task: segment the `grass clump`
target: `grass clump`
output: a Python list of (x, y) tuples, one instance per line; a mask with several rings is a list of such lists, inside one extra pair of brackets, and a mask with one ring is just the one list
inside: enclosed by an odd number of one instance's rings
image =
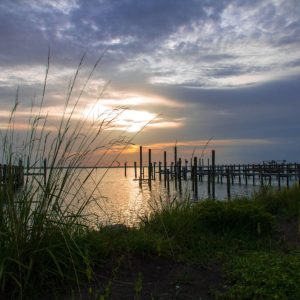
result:
[(230, 202), (206, 200), (198, 203), (180, 204), (164, 209), (160, 212), (156, 212), (148, 219), (144, 220), (140, 230), (145, 231), (149, 235), (153, 234), (158, 235), (169, 241), (169, 248), (183, 256), (187, 255), (198, 260), (202, 258), (205, 260), (210, 257), (214, 257), (219, 254), (222, 257), (227, 254), (251, 247), (257, 247), (257, 244), (269, 239), (274, 231), (274, 217), (261, 207), (255, 205), (248, 200), (237, 200)]
[[(0, 298), (25, 299), (39, 299), (44, 294), (54, 295), (65, 283), (72, 283), (79, 287), (81, 280), (91, 280), (91, 270), (92, 264), (89, 250), (85, 244), (87, 234), (90, 230), (92, 217), (89, 208), (90, 204), (98, 205), (94, 196), (100, 182), (96, 182), (91, 190), (85, 191), (85, 182), (92, 177), (93, 168), (88, 170), (76, 168), (86, 164), (89, 158), (97, 154), (97, 158), (94, 162), (94, 166), (101, 162), (106, 152), (97, 153), (102, 149), (107, 151), (115, 145), (127, 147), (128, 143), (124, 136), (112, 139), (106, 129), (114, 127), (114, 121), (124, 109), (120, 108), (110, 112), (100, 113), (91, 120), (86, 116), (80, 115), (81, 99), (91, 77), (101, 58), (97, 61), (80, 90), (76, 90), (78, 77), (83, 65), (84, 57), (82, 57), (74, 76), (71, 80), (65, 99), (64, 107), (58, 120), (54, 124), (44, 107), (46, 95), (48, 73), (50, 65), (48, 61), (41, 100), (38, 106), (32, 106), (27, 123), (27, 130), (19, 132), (16, 128), (21, 128), (15, 125), (23, 118), (18, 116), (19, 98), (17, 93), (15, 104), (8, 119), (6, 129), (1, 130), (0, 134), (1, 164), (7, 164), (7, 175), (6, 182), (1, 182), (0, 189)], [(35, 173), (40, 172), (39, 168), (43, 163), (45, 157), (47, 162), (47, 176), (25, 176), (24, 187), (16, 191), (13, 182), (13, 165), (17, 165), (20, 159), (27, 164), (25, 172)]]
[(279, 191), (269, 188), (263, 188), (261, 191), (254, 195), (254, 202), (258, 204), (264, 206), (265, 210), (275, 215), (279, 215), (287, 218), (292, 217), (298, 216), (300, 208), (300, 185), (295, 185), (290, 188), (286, 188)]

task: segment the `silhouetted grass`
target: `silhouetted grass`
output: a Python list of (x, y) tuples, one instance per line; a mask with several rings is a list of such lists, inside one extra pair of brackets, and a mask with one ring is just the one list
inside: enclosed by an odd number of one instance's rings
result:
[[(85, 116), (77, 116), (81, 101), (82, 95), (94, 71), (101, 59), (97, 61), (78, 95), (75, 95), (74, 88), (84, 60), (83, 56), (72, 79), (65, 99), (64, 108), (53, 132), (49, 131), (48, 126), (52, 122), (44, 108), (46, 94), (48, 73), (50, 65), (48, 56), (48, 63), (42, 95), (39, 107), (32, 106), (26, 131), (25, 138), (20, 138), (20, 133), (15, 129), (18, 119), (19, 96), (17, 92), (15, 104), (8, 119), (7, 128), (1, 131), (0, 142), (2, 163), (7, 164), (9, 171), (13, 164), (17, 164), (20, 158), (32, 168), (37, 167), (42, 164), (44, 157), (48, 161), (46, 183), (42, 176), (25, 176), (25, 184), (22, 189), (15, 191), (12, 182), (12, 174), (8, 171), (8, 181), (0, 191), (0, 295), (14, 299), (29, 299), (38, 298), (41, 293), (55, 294), (57, 289), (64, 284), (70, 282), (78, 286), (82, 279), (91, 280), (91, 260), (84, 242), (91, 226), (88, 208), (91, 203), (95, 202), (94, 193), (98, 188), (100, 182), (95, 182), (93, 190), (84, 191), (84, 184), (91, 176), (93, 168), (88, 171), (76, 168), (85, 164), (87, 158), (103, 148), (108, 150), (116, 144), (126, 147), (127, 143), (123, 136), (112, 140), (106, 130), (113, 128), (115, 119), (124, 109), (120, 108), (113, 111), (109, 114), (100, 114), (91, 121)], [(105, 154), (98, 154), (95, 167), (103, 158)]]

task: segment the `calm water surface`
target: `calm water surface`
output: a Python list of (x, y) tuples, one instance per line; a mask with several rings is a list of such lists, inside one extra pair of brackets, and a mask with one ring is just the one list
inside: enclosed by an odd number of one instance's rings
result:
[[(150, 191), (146, 180), (140, 188), (139, 181), (134, 180), (134, 168), (127, 168), (127, 177), (124, 176), (124, 169), (113, 168), (108, 170), (95, 193), (95, 202), (90, 206), (89, 211), (97, 215), (99, 219), (98, 221), (105, 224), (111, 224), (122, 223), (131, 226), (137, 225), (142, 217), (150, 214), (153, 209), (158, 209), (162, 203), (167, 203), (175, 198), (181, 201), (188, 197), (194, 201), (199, 201), (208, 197), (207, 190), (207, 182), (199, 182), (198, 187), (198, 200), (193, 199), (191, 181), (186, 182), (182, 181), (182, 198), (179, 194), (175, 189), (174, 181), (170, 183), (170, 195), (167, 194), (163, 181), (159, 182), (158, 175), (156, 181), (152, 181), (152, 189)], [(250, 196), (255, 191), (259, 191), (259, 186), (247, 185), (240, 185), (237, 183), (231, 186), (231, 196)], [(94, 184), (102, 177), (106, 169), (95, 169), (92, 174), (91, 179), (87, 182), (86, 189), (88, 191), (93, 188)], [(227, 200), (226, 183), (220, 184), (216, 183), (216, 199)]]

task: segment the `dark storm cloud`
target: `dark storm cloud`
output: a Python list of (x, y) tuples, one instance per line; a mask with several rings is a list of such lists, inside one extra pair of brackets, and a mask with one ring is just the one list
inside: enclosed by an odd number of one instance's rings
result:
[[(82, 54), (87, 51), (85, 63), (81, 71), (82, 78), (104, 50), (109, 49), (93, 78), (102, 82), (112, 79), (111, 92), (107, 92), (107, 97), (122, 98), (122, 95), (143, 95), (165, 98), (178, 104), (173, 108), (158, 102), (150, 107), (147, 103), (138, 107), (162, 115), (165, 121), (182, 119), (183, 127), (160, 130), (160, 139), (191, 139), (215, 137), (222, 138), (250, 138), (275, 139), (293, 147), (286, 139), (294, 140), (299, 146), (298, 127), (300, 67), (300, 2), (296, 0), (221, 0), (217, 1), (203, 0), (87, 0), (63, 0), (59, 1), (45, 0), (1, 0), (0, 5), (0, 110), (13, 102), (18, 84), (24, 107), (30, 105), (35, 93), (41, 93), (49, 44), (51, 48), (51, 76), (47, 90), (47, 105), (54, 106), (61, 103), (60, 95), (66, 96), (67, 85)], [(145, 132), (144, 139), (154, 140), (158, 135), (153, 133), (156, 129), (150, 128)], [(97, 83), (93, 84), (90, 94), (96, 95)], [(109, 96), (117, 92), (119, 96)], [(77, 85), (75, 91), (81, 88)]]
[[(187, 33), (192, 32), (199, 37), (195, 40), (184, 40), (175, 45), (173, 50), (161, 49), (164, 53), (178, 59), (187, 60), (184, 56), (190, 55), (192, 61), (213, 62), (227, 61), (233, 58), (239, 58), (239, 55), (232, 53), (211, 53), (210, 48), (239, 39), (243, 41), (252, 38), (265, 41), (278, 47), (285, 42), (296, 43), (299, 36), (299, 18), (294, 17), (299, 11), (299, 3), (292, 1), (283, 2), (276, 6), (276, 2), (268, 1), (210, 1), (190, 0), (186, 1), (170, 0), (159, 1), (155, 0), (141, 1), (132, 0), (120, 1), (95, 0), (85, 1), (16, 1), (3, 0), (0, 5), (1, 38), (6, 42), (0, 44), (1, 64), (42, 63), (45, 59), (45, 54), (48, 44), (52, 45), (57, 60), (62, 64), (74, 63), (70, 56), (78, 55), (87, 49), (96, 55), (109, 45), (116, 57), (110, 56), (111, 62), (119, 63), (129, 58), (142, 53), (154, 56), (156, 52), (169, 37), (181, 28)], [(241, 13), (246, 15), (239, 22), (245, 23), (256, 21), (253, 25), (253, 29), (239, 32), (234, 24), (225, 19), (225, 24), (221, 19), (224, 12), (233, 19)], [(212, 31), (210, 35), (200, 29), (205, 27), (206, 22), (210, 22)], [(247, 10), (257, 12), (253, 16), (247, 16)], [(232, 66), (228, 64), (227, 73)], [(195, 26), (200, 28), (196, 33)], [(238, 10), (230, 9), (237, 6)]]
[[(52, 1), (11, 1), (3, 0), (0, 5), (0, 34), (3, 41), (0, 45), (2, 63), (22, 63), (34, 62), (41, 63), (41, 59), (44, 59), (44, 53), (48, 43), (53, 43), (63, 56), (66, 50), (70, 55), (70, 50), (82, 52), (85, 47), (93, 48), (94, 43), (98, 43), (103, 46), (115, 39), (121, 39), (121, 44), (111, 45), (114, 49), (126, 50), (128, 55), (135, 52), (148, 51), (155, 46), (155, 42), (162, 39), (175, 30), (179, 26), (205, 15), (198, 1), (80, 1), (66, 14), (63, 8), (61, 10), (46, 4)], [(125, 42), (127, 37), (130, 42)]]
[(300, 109), (300, 102), (299, 98), (300, 90), (300, 77), (298, 76), (285, 81), (279, 81), (268, 83), (253, 87), (247, 87), (236, 89), (206, 90), (200, 89), (175, 88), (171, 91), (168, 89), (160, 87), (158, 92), (175, 100), (177, 98), (180, 103), (184, 99), (186, 104), (186, 108), (178, 113), (187, 118), (185, 133), (185, 138), (190, 139), (195, 136), (202, 137), (214, 136), (220, 138), (237, 138), (242, 136), (246, 138), (264, 138), (268, 137), (273, 138), (290, 138), (299, 141), (299, 121), (297, 116)]

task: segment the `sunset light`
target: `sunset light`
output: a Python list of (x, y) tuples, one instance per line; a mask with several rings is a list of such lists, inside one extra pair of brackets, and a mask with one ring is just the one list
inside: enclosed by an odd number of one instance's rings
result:
[(0, 0), (0, 292), (0, 299), (72, 299), (76, 300), (221, 299), (300, 299), (300, 29), (300, 0)]

